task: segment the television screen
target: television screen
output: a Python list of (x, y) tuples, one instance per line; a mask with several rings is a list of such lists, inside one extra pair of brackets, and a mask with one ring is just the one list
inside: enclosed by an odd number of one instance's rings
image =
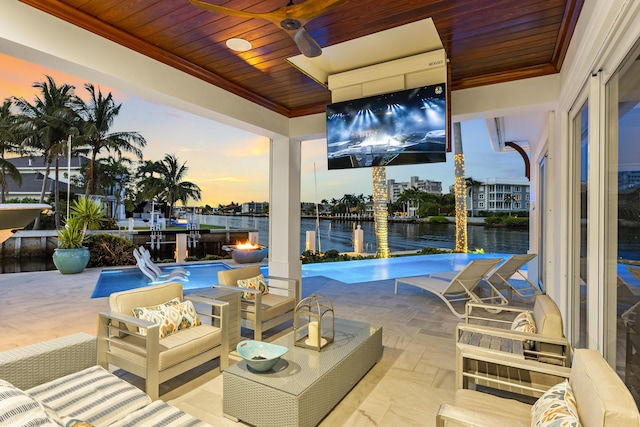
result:
[(446, 158), (446, 95), (445, 84), (441, 83), (418, 88), (331, 104), (326, 107), (328, 169), (334, 169), (444, 162)]

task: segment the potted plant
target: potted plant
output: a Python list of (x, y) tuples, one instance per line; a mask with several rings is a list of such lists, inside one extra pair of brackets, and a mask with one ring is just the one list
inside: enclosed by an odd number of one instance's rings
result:
[(73, 274), (82, 272), (88, 263), (90, 256), (89, 249), (83, 246), (87, 231), (90, 230), (98, 229), (104, 220), (105, 211), (100, 201), (94, 198), (86, 197), (82, 197), (73, 201), (70, 207), (70, 212), (64, 227), (57, 231), (58, 247), (54, 252), (53, 257), (54, 264), (62, 274)]

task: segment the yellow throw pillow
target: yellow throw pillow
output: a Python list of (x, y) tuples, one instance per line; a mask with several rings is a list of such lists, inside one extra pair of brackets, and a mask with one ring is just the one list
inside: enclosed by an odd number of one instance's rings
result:
[[(134, 308), (133, 313), (136, 318), (147, 320), (160, 325), (159, 332), (159, 337), (164, 338), (178, 331), (179, 330), (197, 326), (201, 324), (192, 302), (188, 301), (180, 302), (177, 298), (168, 302), (155, 306)], [(141, 330), (140, 334), (145, 335), (147, 331)]]
[[(258, 274), (260, 275), (251, 278), (238, 280), (237, 283), (238, 287), (247, 289), (260, 290), (263, 295), (269, 294), (269, 290), (264, 277), (263, 274)], [(249, 292), (242, 292), (242, 298), (248, 300), (255, 300), (255, 295)]]

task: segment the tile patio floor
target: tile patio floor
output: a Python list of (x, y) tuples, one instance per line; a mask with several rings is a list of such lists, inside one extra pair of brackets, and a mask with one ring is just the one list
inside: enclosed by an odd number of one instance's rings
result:
[[(336, 316), (383, 325), (383, 357), (322, 422), (321, 426), (416, 426), (433, 425), (439, 404), (453, 401), (454, 389), (455, 350), (453, 336), (458, 320), (437, 297), (410, 286), (401, 285), (397, 296), (393, 294), (394, 280), (387, 280), (356, 284), (348, 284), (322, 277), (303, 279), (303, 296), (315, 292), (331, 299), (334, 304)], [(57, 271), (24, 273), (0, 274), (0, 315), (4, 323), (1, 334), (0, 351), (79, 332), (96, 333), (96, 313), (108, 308), (107, 298), (89, 299), (101, 269), (88, 269), (78, 275), (61, 275)], [(217, 370), (217, 360), (166, 383), (161, 387), (161, 398), (206, 421), (216, 427), (245, 425), (224, 418), (222, 412), (222, 375)], [(138, 385), (143, 385), (139, 379), (118, 369), (117, 374)], [(290, 328), (272, 331), (265, 339), (271, 340), (291, 330)], [(230, 363), (238, 359), (232, 355)]]

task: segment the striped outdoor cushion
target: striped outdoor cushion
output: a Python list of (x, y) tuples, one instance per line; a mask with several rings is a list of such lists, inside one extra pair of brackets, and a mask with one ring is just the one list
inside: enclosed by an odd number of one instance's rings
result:
[(110, 427), (149, 427), (153, 426), (174, 427), (212, 427), (212, 426), (186, 413), (181, 410), (166, 403), (158, 399), (146, 407), (135, 412), (115, 423)]
[(117, 421), (124, 416), (148, 405), (151, 401), (150, 397), (139, 389), (115, 376), (99, 366), (94, 366), (27, 390), (30, 396), (54, 409), (60, 417), (67, 417), (82, 420), (96, 427), (105, 426)]
[(21, 390), (15, 387), (6, 381), (0, 380), (0, 426), (58, 427), (62, 426), (61, 420), (54, 411), (36, 400)]

